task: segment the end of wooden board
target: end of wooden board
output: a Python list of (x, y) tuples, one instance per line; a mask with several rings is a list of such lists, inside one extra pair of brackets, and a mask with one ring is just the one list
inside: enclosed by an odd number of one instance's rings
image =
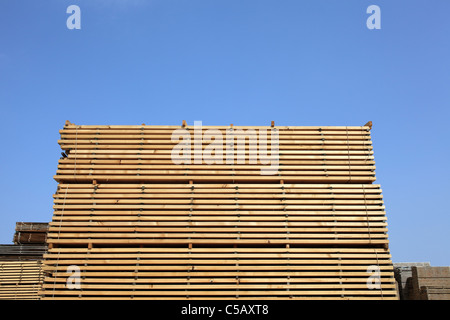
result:
[(71, 123), (68, 119), (67, 121), (66, 119), (65, 126), (70, 126), (75, 124)]

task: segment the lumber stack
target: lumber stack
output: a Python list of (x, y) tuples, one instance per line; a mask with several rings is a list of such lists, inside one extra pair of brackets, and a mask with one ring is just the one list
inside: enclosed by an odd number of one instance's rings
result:
[(28, 222), (17, 222), (16, 225), (14, 237), (13, 241), (15, 245), (20, 245), (27, 244), (25, 245), (38, 244), (45, 244), (46, 240), (48, 227), (48, 223)]
[[(59, 141), (64, 151), (55, 178), (60, 184), (54, 198), (54, 215), (48, 231), (48, 253), (44, 255), (45, 278), (41, 294), (44, 299), (378, 299), (398, 299), (388, 245), (386, 216), (380, 186), (375, 184), (373, 155), (369, 127), (258, 127), (279, 133), (279, 169), (277, 174), (264, 176), (260, 174), (261, 163), (174, 164), (170, 153), (175, 144), (170, 137), (180, 126), (77, 126), (66, 122)], [(368, 287), (374, 265), (379, 269), (379, 286), (375, 289)], [(75, 274), (81, 285), (75, 289), (68, 285)], [(225, 133), (231, 127), (202, 127)], [(73, 265), (79, 270), (78, 274), (73, 273)]]
[(46, 240), (47, 239), (48, 223), (34, 222), (16, 222), (15, 232), (13, 238), (13, 244), (0, 245), (0, 260), (41, 260), (47, 249)]
[(411, 280), (412, 288), (411, 293), (408, 298), (412, 300), (450, 300), (450, 267), (412, 266), (412, 275)]
[(45, 244), (29, 245), (2, 244), (0, 247), (0, 260), (38, 260), (42, 258), (47, 249), (47, 247)]
[(384, 209), (380, 187), (376, 185), (353, 185), (227, 184), (220, 185), (202, 184), (144, 184), (140, 185), (96, 184), (61, 184), (55, 196), (55, 213), (49, 229), (48, 244), (107, 244), (127, 242), (137, 244), (219, 244), (223, 245), (312, 244), (344, 245), (355, 244), (368, 245), (372, 244), (383, 245), (388, 243)]
[(13, 244), (4, 244), (0, 245), (0, 260), (40, 260), (47, 249), (46, 240), (47, 237), (48, 223), (34, 222), (16, 222), (15, 232), (13, 238)]
[(412, 285), (412, 267), (414, 266), (427, 267), (431, 267), (429, 262), (399, 262), (393, 263), (394, 271), (394, 276), (397, 282), (400, 300), (410, 300), (413, 294), (414, 289)]
[[(186, 127), (185, 131), (189, 133), (192, 144), (191, 153), (192, 159), (196, 153), (204, 151), (210, 144), (223, 146), (224, 153), (229, 148), (230, 138), (234, 140), (233, 151), (234, 164), (230, 165), (226, 163), (196, 164), (192, 161), (188, 165), (173, 164), (172, 151), (179, 142), (174, 132), (181, 129), (176, 126), (83, 126), (67, 125), (61, 132), (60, 146), (67, 154), (59, 163), (55, 179), (59, 182), (90, 182), (94, 180), (101, 182), (186, 182), (193, 180), (200, 182), (226, 182), (231, 180), (237, 182), (275, 182), (279, 183), (280, 179), (287, 182), (364, 183), (371, 183), (375, 180), (372, 144), (368, 127), (245, 127), (203, 126), (199, 129)], [(247, 161), (244, 165), (237, 162), (239, 155), (258, 153), (247, 143), (245, 151), (238, 148), (238, 139), (249, 138), (252, 132), (258, 136), (258, 143), (267, 141), (269, 150), (266, 155), (258, 154), (259, 158), (270, 160), (270, 148), (273, 134), (278, 136), (279, 169), (276, 175), (261, 175), (261, 169), (264, 165)], [(209, 130), (214, 130), (223, 135), (221, 141), (210, 139), (206, 134)], [(199, 131), (203, 141), (201, 150), (193, 147), (196, 137), (195, 129)], [(260, 133), (265, 133), (267, 137), (261, 137)]]
[(0, 245), (0, 299), (14, 300), (35, 299), (40, 299), (40, 291), (44, 277), (42, 269), (42, 258), (47, 249), (46, 242), (45, 244), (48, 223), (25, 222), (17, 222), (14, 237), (14, 244), (4, 245)]
[(43, 279), (42, 264), (40, 260), (34, 261), (0, 261), (0, 300), (36, 300), (41, 298), (39, 293)]

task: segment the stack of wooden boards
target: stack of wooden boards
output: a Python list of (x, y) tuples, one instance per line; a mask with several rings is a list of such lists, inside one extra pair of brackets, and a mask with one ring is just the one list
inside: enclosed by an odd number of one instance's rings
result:
[[(372, 144), (369, 131), (364, 127), (238, 127), (202, 126), (202, 146), (197, 148), (196, 128), (182, 128), (171, 126), (68, 126), (61, 133), (60, 146), (68, 153), (68, 157), (60, 161), (55, 179), (59, 182), (90, 182), (94, 180), (112, 182), (187, 182), (191, 181), (200, 182), (274, 182), (279, 183), (281, 179), (286, 182), (315, 183), (371, 183), (375, 180)], [(206, 164), (208, 159), (200, 164), (195, 163), (194, 156), (209, 150), (218, 144), (222, 146), (223, 158), (228, 157), (229, 143), (233, 137), (235, 143), (231, 147), (234, 163), (229, 165), (225, 159), (220, 163)], [(272, 133), (278, 136), (279, 169), (276, 175), (261, 175), (262, 161), (251, 163), (249, 153), (261, 160), (270, 161)], [(178, 129), (190, 135), (190, 164), (174, 164), (172, 152), (176, 146), (187, 141), (180, 134), (173, 134)], [(258, 146), (267, 144), (267, 154), (260, 148), (257, 152), (249, 140), (256, 137)], [(239, 138), (247, 138), (245, 151), (238, 148)], [(248, 156), (245, 164), (240, 164), (238, 160), (244, 153)], [(221, 140), (212, 138), (212, 133), (220, 134)], [(214, 130), (211, 134), (207, 135), (207, 130)]]
[(42, 262), (41, 262), (43, 255), (46, 251), (46, 236), (48, 227), (48, 223), (24, 222), (17, 222), (14, 237), (14, 244), (10, 245), (0, 245), (0, 299), (40, 299), (39, 291), (41, 288), (43, 279)]
[(412, 293), (413, 288), (412, 287), (412, 266), (418, 266), (422, 267), (424, 266), (429, 267), (431, 263), (427, 262), (397, 262), (393, 263), (394, 271), (394, 278), (396, 279), (398, 286), (398, 291), (400, 300), (410, 300), (410, 296)]
[(46, 244), (46, 239), (48, 228), (48, 223), (26, 222), (17, 222), (13, 241), (15, 245), (20, 245), (27, 244), (25, 245), (40, 244)]
[(433, 267), (428, 263), (398, 263), (394, 265), (397, 280), (399, 283), (400, 294), (402, 300), (450, 300), (450, 267)]
[(2, 244), (0, 247), (0, 261), (7, 260), (37, 260), (42, 259), (43, 255), (47, 250), (47, 246), (44, 244), (29, 245), (7, 244)]
[(413, 293), (411, 299), (418, 300), (450, 300), (450, 267), (422, 267), (412, 266), (412, 281)]
[(0, 299), (15, 300), (35, 300), (40, 299), (39, 291), (40, 291), (43, 279), (42, 265), (40, 260), (31, 260), (29, 261), (0, 261)]
[[(369, 127), (202, 127), (201, 136), (209, 129), (225, 134), (232, 131), (235, 136), (243, 135), (238, 130), (263, 129), (268, 131), (269, 153), (271, 132), (276, 131), (279, 137), (279, 166), (276, 175), (261, 175), (262, 163), (245, 163), (175, 164), (171, 153), (176, 144), (171, 138), (176, 126), (78, 126), (67, 122), (61, 133), (60, 143), (64, 151), (55, 178), (60, 184), (54, 198), (54, 212), (47, 239), (49, 249), (44, 261), (46, 274), (42, 294), (43, 299), (344, 299), (398, 299), (388, 245), (387, 226), (380, 186), (372, 183), (375, 179), (373, 155)], [(182, 126), (189, 133), (193, 144), (198, 140), (193, 127)], [(379, 270), (379, 285), (373, 288), (373, 266)], [(80, 287), (69, 286), (75, 275), (80, 282)], [(227, 148), (225, 140), (216, 142)], [(240, 151), (234, 145), (235, 157)], [(80, 273), (73, 273), (74, 266)], [(251, 149), (247, 142), (247, 154)]]

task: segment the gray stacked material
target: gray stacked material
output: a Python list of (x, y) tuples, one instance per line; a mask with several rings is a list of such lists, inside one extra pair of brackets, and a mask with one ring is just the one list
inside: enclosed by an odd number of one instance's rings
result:
[(409, 262), (405, 263), (394, 263), (394, 273), (398, 284), (400, 299), (403, 300), (450, 300), (450, 267), (432, 267), (429, 262)]
[(400, 299), (403, 300), (410, 300), (411, 296), (412, 288), (412, 281), (411, 283), (412, 275), (412, 266), (430, 266), (430, 262), (405, 262), (403, 263), (394, 263), (394, 273), (398, 284)]
[(414, 295), (414, 300), (450, 300), (450, 267), (428, 267), (412, 266), (412, 284)]
[(42, 259), (44, 253), (46, 252), (47, 248), (46, 244), (28, 245), (4, 244), (0, 245), (0, 260), (37, 260)]

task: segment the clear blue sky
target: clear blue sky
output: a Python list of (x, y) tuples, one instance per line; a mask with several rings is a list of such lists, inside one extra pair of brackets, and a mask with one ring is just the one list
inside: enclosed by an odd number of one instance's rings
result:
[[(57, 185), (53, 179), (60, 154), (58, 131), (67, 119), (76, 124), (161, 124), (180, 125), (182, 121), (202, 120), (204, 125), (268, 125), (272, 119), (278, 125), (362, 125), (371, 120), (374, 125), (372, 132), (377, 168), (377, 181), (382, 187), (388, 216), (390, 247), (394, 262), (427, 261), (436, 266), (450, 265), (450, 210), (449, 129), (450, 87), (450, 0), (401, 1), (327, 0), (290, 1), (260, 0), (194, 0), (114, 1), (48, 0), (44, 1), (2, 0), (0, 4), (0, 105), (2, 124), (0, 128), (0, 243), (11, 243), (16, 221), (49, 222), (52, 216), (52, 197)], [(67, 7), (73, 3), (81, 8), (81, 30), (70, 30), (66, 27)], [(375, 4), (381, 8), (381, 30), (370, 30), (366, 28), (367, 6)]]

